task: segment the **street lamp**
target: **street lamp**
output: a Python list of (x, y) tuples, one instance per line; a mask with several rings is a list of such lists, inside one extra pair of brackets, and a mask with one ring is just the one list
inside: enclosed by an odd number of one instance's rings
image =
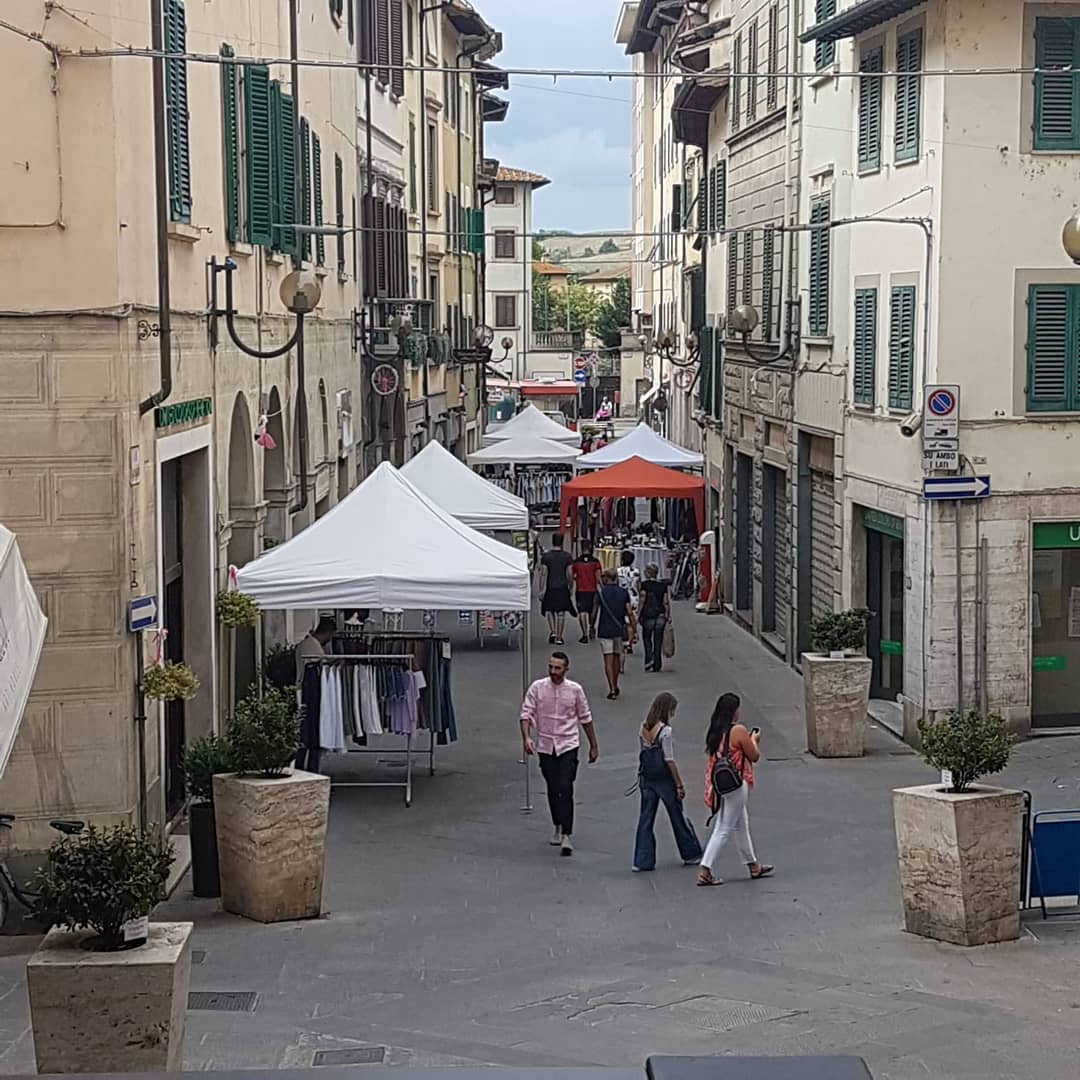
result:
[(1073, 262), (1080, 265), (1080, 209), (1073, 216), (1066, 221), (1062, 230), (1062, 244), (1066, 253)]

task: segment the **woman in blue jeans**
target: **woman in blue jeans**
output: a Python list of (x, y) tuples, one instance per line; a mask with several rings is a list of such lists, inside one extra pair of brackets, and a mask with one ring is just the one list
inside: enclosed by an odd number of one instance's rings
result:
[(698, 864), (702, 856), (702, 848), (692, 825), (685, 815), (683, 804), (685, 789), (674, 755), (671, 723), (677, 706), (677, 699), (666, 691), (657, 696), (640, 731), (639, 779), (640, 811), (636, 834), (633, 872), (651, 871), (655, 869), (656, 855), (654, 824), (659, 805), (662, 801), (669, 816), (677, 845), (684, 865)]

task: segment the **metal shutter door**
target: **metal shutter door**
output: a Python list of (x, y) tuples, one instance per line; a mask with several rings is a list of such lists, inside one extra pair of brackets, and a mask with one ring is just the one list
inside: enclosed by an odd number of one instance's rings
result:
[(834, 577), (833, 560), (834, 534), (834, 478), (828, 474), (812, 470), (811, 475), (811, 610), (814, 617), (833, 612)]
[(786, 643), (791, 600), (793, 557), (789, 547), (790, 539), (789, 501), (787, 487), (788, 475), (787, 471), (778, 471), (775, 499), (775, 525), (776, 543), (774, 595), (774, 633)]

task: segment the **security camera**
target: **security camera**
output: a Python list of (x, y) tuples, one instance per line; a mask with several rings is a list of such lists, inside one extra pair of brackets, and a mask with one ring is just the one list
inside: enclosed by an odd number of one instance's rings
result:
[(922, 413), (913, 412), (906, 417), (901, 421), (899, 426), (901, 434), (905, 437), (910, 438), (914, 437), (921, 428), (923, 420)]

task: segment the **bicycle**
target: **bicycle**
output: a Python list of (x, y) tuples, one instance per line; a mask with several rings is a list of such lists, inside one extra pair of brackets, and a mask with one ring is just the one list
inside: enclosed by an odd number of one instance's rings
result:
[[(19, 884), (4, 858), (0, 854), (0, 929), (5, 925), (13, 900), (30, 913), (37, 898), (37, 893)], [(52, 828), (63, 835), (70, 836), (79, 835), (85, 826), (84, 822), (76, 820), (58, 820), (49, 821)], [(0, 831), (11, 830), (15, 817), (10, 814), (0, 813)]]
[(676, 549), (677, 559), (676, 569), (673, 575), (671, 592), (673, 600), (681, 600), (694, 598), (697, 592), (697, 550), (696, 545), (678, 545)]

